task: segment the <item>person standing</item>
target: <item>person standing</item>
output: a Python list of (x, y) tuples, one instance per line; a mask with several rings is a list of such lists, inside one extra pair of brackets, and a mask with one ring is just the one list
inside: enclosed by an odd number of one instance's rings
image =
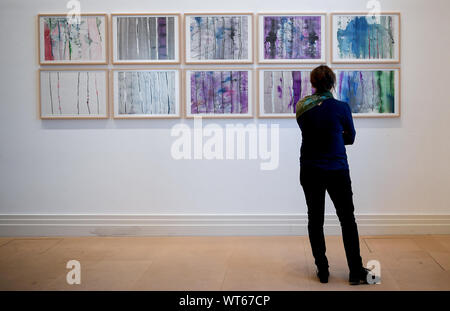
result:
[(367, 284), (369, 270), (364, 268), (360, 254), (358, 230), (354, 215), (353, 195), (350, 174), (345, 145), (354, 144), (356, 133), (353, 122), (351, 109), (347, 103), (336, 100), (331, 92), (336, 82), (336, 77), (333, 71), (327, 66), (319, 66), (311, 72), (310, 80), (315, 93), (300, 100), (296, 106), (296, 119), (302, 134), (302, 142), (300, 154), (300, 183), (303, 189), (308, 209), (308, 234), (320, 282), (327, 283), (329, 276), (329, 267), (326, 255), (326, 247), (323, 229), (325, 208), (325, 196), (327, 191), (333, 203), (341, 226), (344, 246), (349, 270), (349, 281), (350, 285)]

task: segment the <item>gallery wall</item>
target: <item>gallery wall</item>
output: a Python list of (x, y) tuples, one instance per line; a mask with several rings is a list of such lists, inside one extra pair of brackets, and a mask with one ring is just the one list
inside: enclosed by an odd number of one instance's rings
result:
[[(47, 0), (43, 1), (3, 0), (0, 4), (1, 43), (0, 185), (0, 214), (59, 214), (270, 214), (283, 215), (306, 214), (306, 207), (298, 179), (301, 136), (295, 119), (269, 119), (203, 120), (203, 125), (216, 124), (223, 128), (228, 124), (280, 124), (280, 156), (278, 169), (266, 172), (260, 169), (261, 160), (174, 160), (171, 155), (171, 147), (176, 138), (170, 136), (172, 127), (180, 123), (193, 127), (193, 120), (186, 119), (164, 120), (40, 120), (37, 101), (38, 69), (36, 16), (40, 13), (65, 13), (66, 1)], [(380, 0), (382, 11), (401, 13), (401, 118), (355, 119), (357, 134), (355, 145), (347, 147), (351, 172), (356, 211), (360, 215), (435, 215), (450, 214), (450, 136), (449, 125), (450, 105), (447, 99), (450, 39), (446, 32), (450, 27), (448, 15), (450, 4), (447, 0)], [(367, 10), (365, 0), (336, 1), (332, 0), (282, 0), (176, 1), (105, 0), (101, 1), (81, 1), (82, 12), (107, 13), (136, 12), (321, 12), (359, 12)], [(326, 212), (334, 215), (334, 209), (327, 198)], [(246, 68), (256, 69), (256, 65), (242, 65)], [(181, 68), (198, 68), (182, 64)]]

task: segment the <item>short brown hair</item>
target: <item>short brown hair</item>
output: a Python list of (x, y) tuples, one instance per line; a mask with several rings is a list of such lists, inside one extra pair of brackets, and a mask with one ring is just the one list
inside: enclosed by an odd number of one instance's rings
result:
[(322, 65), (316, 68), (311, 72), (310, 79), (312, 85), (316, 90), (316, 92), (325, 92), (329, 91), (335, 86), (336, 80), (336, 76), (334, 72), (328, 66)]

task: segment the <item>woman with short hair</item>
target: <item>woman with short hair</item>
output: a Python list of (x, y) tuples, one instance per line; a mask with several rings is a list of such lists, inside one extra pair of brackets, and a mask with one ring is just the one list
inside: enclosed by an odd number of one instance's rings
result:
[(308, 211), (308, 231), (310, 243), (317, 268), (317, 275), (321, 283), (327, 283), (329, 275), (328, 264), (324, 234), (323, 230), (325, 206), (325, 195), (327, 190), (335, 207), (341, 226), (344, 245), (349, 271), (349, 281), (350, 285), (366, 284), (369, 271), (364, 268), (360, 254), (358, 230), (354, 215), (353, 195), (345, 145), (350, 145), (354, 143), (356, 133), (353, 122), (351, 109), (347, 103), (336, 100), (331, 92), (336, 82), (336, 77), (333, 71), (327, 66), (319, 66), (311, 72), (311, 83), (315, 91), (314, 95), (305, 97), (296, 104), (296, 119), (302, 133), (302, 141), (300, 161), (300, 182), (305, 195)]

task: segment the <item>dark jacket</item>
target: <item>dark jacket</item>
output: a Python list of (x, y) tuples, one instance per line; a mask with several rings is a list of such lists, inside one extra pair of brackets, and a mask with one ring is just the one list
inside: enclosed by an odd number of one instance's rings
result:
[(356, 133), (353, 122), (351, 110), (348, 104), (332, 98), (325, 101), (301, 115), (297, 120), (297, 122), (302, 132), (302, 144), (300, 154), (300, 163), (302, 167), (316, 167), (328, 170), (349, 169), (347, 158), (345, 145), (350, 145), (354, 143)]

